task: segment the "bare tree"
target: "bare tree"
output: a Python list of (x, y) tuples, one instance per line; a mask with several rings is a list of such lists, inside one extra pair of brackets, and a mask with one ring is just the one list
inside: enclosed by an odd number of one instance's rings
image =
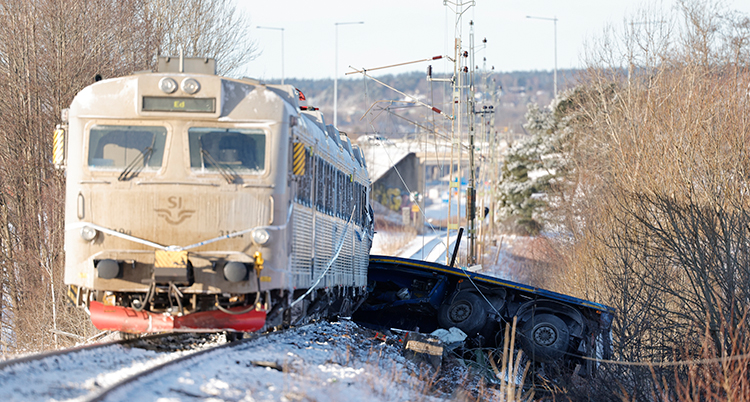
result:
[(219, 72), (224, 75), (231, 75), (238, 72), (241, 67), (258, 56), (257, 45), (249, 36), (249, 20), (245, 15), (238, 11), (232, 0), (144, 0), (149, 21), (153, 21), (157, 36), (160, 38), (157, 49), (160, 55), (176, 56), (183, 52), (184, 56), (209, 57), (217, 59)]
[[(627, 361), (677, 360), (747, 352), (748, 334), (734, 328), (746, 328), (750, 283), (750, 217), (748, 210), (750, 131), (750, 71), (747, 58), (750, 23), (747, 18), (725, 10), (713, 3), (683, 2), (677, 18), (647, 15), (627, 23), (624, 37), (606, 36), (590, 55), (590, 62), (571, 113), (575, 133), (571, 153), (574, 160), (572, 195), (560, 210), (573, 215), (566, 221), (575, 240), (569, 249), (570, 266), (571, 278), (579, 278), (575, 291), (591, 295), (619, 309), (613, 332), (616, 355)], [(668, 370), (663, 378), (659, 369), (613, 369), (630, 398), (647, 399), (677, 379), (690, 378), (687, 369)], [(659, 381), (651, 381), (655, 372)]]

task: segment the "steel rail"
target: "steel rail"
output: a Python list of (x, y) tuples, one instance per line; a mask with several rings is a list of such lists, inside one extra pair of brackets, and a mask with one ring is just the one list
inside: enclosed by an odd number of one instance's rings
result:
[[(192, 359), (200, 358), (207, 354), (220, 351), (229, 348), (233, 348), (248, 344), (269, 335), (294, 329), (304, 328), (314, 323), (308, 323), (303, 325), (293, 326), (279, 331), (260, 333), (248, 333), (249, 337), (208, 348), (173, 359), (151, 367), (125, 378), (110, 386), (98, 390), (86, 397), (78, 399), (85, 402), (98, 402), (106, 400), (111, 394), (123, 388), (157, 372), (168, 367), (178, 365)], [(279, 369), (275, 363), (263, 361), (251, 362), (257, 366), (267, 367)]]
[(25, 356), (0, 362), (0, 372), (9, 367), (20, 364), (38, 361), (53, 357), (75, 354), (81, 352), (119, 345), (126, 345), (139, 342), (146, 340), (157, 339), (163, 337), (177, 335), (173, 333), (166, 333), (162, 334), (153, 334), (148, 336), (129, 339), (125, 339), (77, 346), (70, 348), (49, 351), (40, 353), (32, 354)]
[(105, 400), (112, 393), (124, 387), (141, 379), (142, 377), (150, 375), (169, 366), (184, 362), (190, 359), (199, 357), (210, 352), (215, 352), (225, 348), (234, 347), (246, 343), (256, 338), (248, 338), (227, 343), (198, 351), (187, 355), (155, 365), (145, 370), (124, 378), (112, 385), (98, 390), (79, 400), (87, 402), (96, 402)]

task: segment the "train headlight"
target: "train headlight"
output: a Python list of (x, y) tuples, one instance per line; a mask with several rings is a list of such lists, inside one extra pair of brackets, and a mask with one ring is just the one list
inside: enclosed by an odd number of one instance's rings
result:
[(159, 82), (159, 87), (164, 93), (169, 94), (170, 94), (176, 91), (177, 87), (177, 83), (174, 79), (167, 77), (163, 77)]
[(252, 238), (254, 242), (258, 245), (264, 245), (269, 241), (270, 237), (270, 235), (268, 231), (264, 229), (257, 229), (253, 231), (252, 232)]
[(200, 90), (200, 85), (198, 81), (192, 78), (187, 78), (182, 81), (181, 86), (182, 90), (188, 94), (192, 95), (196, 93)]
[(97, 230), (89, 226), (84, 226), (81, 230), (80, 234), (83, 239), (87, 241), (91, 241), (95, 239), (97, 235)]

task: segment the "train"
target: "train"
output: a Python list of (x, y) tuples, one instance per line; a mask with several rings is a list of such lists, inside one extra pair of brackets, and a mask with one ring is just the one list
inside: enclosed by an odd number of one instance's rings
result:
[(236, 79), (216, 75), (216, 61), (208, 58), (159, 57), (158, 69), (94, 82), (76, 95), (53, 136), (53, 163), (65, 171), (65, 280), (70, 301), (87, 311), (95, 328), (127, 333), (225, 331), (248, 332), (297, 323), (315, 317), (350, 314), (366, 296), (368, 260), (373, 235), (373, 217), (370, 205), (371, 187), (363, 152), (332, 125), (327, 124), (319, 109), (307, 105), (304, 93), (290, 85), (272, 85), (248, 78)]

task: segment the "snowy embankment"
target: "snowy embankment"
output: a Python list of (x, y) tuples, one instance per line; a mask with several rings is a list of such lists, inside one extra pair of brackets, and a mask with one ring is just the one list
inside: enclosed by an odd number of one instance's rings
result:
[(161, 364), (198, 351), (218, 345), (225, 342), (224, 336), (198, 337), (191, 339), (187, 336), (179, 336), (180, 343), (172, 339), (170, 347), (150, 347), (147, 340), (135, 342), (145, 344), (140, 346), (116, 344), (111, 344), (93, 349), (85, 349), (73, 352), (10, 365), (0, 370), (0, 400), (11, 401), (87, 400), (89, 396), (104, 387), (111, 386), (124, 378), (136, 375)]
[[(156, 351), (117, 345), (13, 365), (0, 371), (0, 399), (11, 401), (83, 401), (128, 377), (135, 376), (136, 380), (108, 394), (103, 400), (116, 401), (178, 401), (190, 399), (248, 401), (343, 401), (347, 402), (420, 401), (454, 400), (477, 386), (479, 377), (468, 374), (468, 368), (455, 359), (445, 359), (438, 374), (403, 357), (403, 345), (400, 334), (381, 334), (345, 320), (338, 322), (320, 322), (282, 332), (272, 333), (245, 340), (236, 346), (197, 355), (147, 374), (142, 374), (148, 368), (224, 341), (219, 339), (196, 346), (189, 351)], [(491, 389), (484, 389), (485, 395), (495, 392)]]
[(107, 400), (145, 400), (176, 401), (192, 398), (211, 400), (281, 401), (344, 401), (348, 402), (371, 401), (439, 401), (449, 396), (433, 390), (431, 376), (426, 373), (420, 374), (418, 368), (402, 356), (400, 344), (385, 340), (349, 321), (323, 322), (265, 336), (236, 347), (190, 359), (178, 367), (171, 367), (135, 382), (126, 388), (112, 393)]

